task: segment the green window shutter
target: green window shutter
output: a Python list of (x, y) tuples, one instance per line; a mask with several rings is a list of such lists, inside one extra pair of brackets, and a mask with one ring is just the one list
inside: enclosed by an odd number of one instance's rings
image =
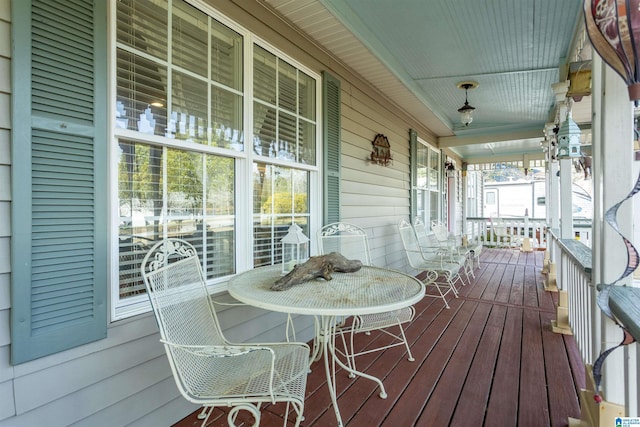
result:
[(340, 205), (341, 183), (340, 172), (341, 164), (341, 94), (340, 81), (328, 73), (323, 72), (323, 131), (324, 139), (323, 143), (324, 155), (324, 224), (340, 221)]
[(409, 131), (410, 143), (410, 214), (410, 220), (413, 222), (417, 215), (417, 188), (417, 140), (417, 132), (412, 129)]
[(107, 154), (107, 83), (106, 2), (89, 0), (14, 0), (11, 5), (13, 41), (12, 62), (12, 211), (11, 356), (14, 365), (106, 337), (107, 313)]

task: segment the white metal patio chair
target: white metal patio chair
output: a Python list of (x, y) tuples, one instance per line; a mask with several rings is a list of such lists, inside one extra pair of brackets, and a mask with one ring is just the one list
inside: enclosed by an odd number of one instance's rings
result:
[(493, 233), (496, 237), (498, 247), (499, 246), (507, 245), (505, 246), (512, 247), (514, 243), (513, 237), (509, 231), (509, 229), (504, 220), (504, 219), (496, 217), (491, 217), (490, 220)]
[[(460, 255), (463, 253), (469, 257), (469, 273), (475, 278), (474, 267), (474, 259), (475, 261), (476, 267), (480, 267), (480, 256), (482, 249), (482, 244), (477, 238), (473, 240), (468, 240), (462, 236), (450, 237), (446, 225), (439, 223), (431, 224), (435, 235), (439, 242), (448, 242), (448, 244), (454, 246)], [(417, 223), (414, 223), (414, 228), (416, 227)]]
[[(415, 315), (415, 308), (411, 306), (401, 309), (382, 313), (352, 316), (351, 322), (345, 322), (335, 330), (342, 339), (344, 350), (343, 354), (351, 368), (355, 369), (355, 357), (361, 355), (401, 345), (405, 345), (408, 361), (414, 361), (402, 324), (411, 323)], [(366, 232), (361, 228), (350, 223), (337, 222), (325, 226), (318, 231), (317, 236), (320, 254), (327, 254), (333, 252), (338, 252), (349, 259), (358, 259), (365, 265), (372, 265)], [(378, 330), (392, 337), (393, 341), (388, 345), (357, 351), (354, 345), (354, 338), (357, 333), (369, 333), (374, 330)], [(389, 329), (396, 327), (400, 330), (396, 334)], [(345, 334), (350, 342), (346, 342)]]
[[(446, 260), (456, 264), (461, 264), (468, 282), (471, 283), (471, 277), (475, 277), (473, 270), (473, 262), (470, 251), (465, 247), (458, 244), (456, 238), (450, 235), (445, 225), (434, 222), (432, 224), (433, 240), (428, 232), (424, 223), (420, 218), (414, 218), (413, 227), (419, 244), (423, 252), (427, 253), (432, 252), (444, 254)], [(431, 242), (435, 239), (435, 245)]]
[(260, 425), (260, 404), (286, 402), (285, 427), (291, 406), (296, 416), (295, 427), (302, 421), (310, 351), (305, 343), (233, 344), (226, 340), (220, 327), (214, 307), (207, 291), (201, 264), (195, 248), (184, 240), (168, 239), (155, 244), (143, 259), (141, 272), (156, 319), (175, 382), (182, 395), (191, 402), (203, 405), (203, 413), (208, 409), (202, 424), (204, 427), (215, 406), (231, 408), (226, 421), (234, 427), (239, 412), (246, 409), (255, 419), (254, 426)]
[[(436, 277), (429, 283), (424, 282), (426, 287), (436, 289), (437, 295), (426, 293), (426, 296), (438, 298), (442, 298), (446, 308), (450, 308), (445, 296), (451, 292), (457, 298), (458, 292), (455, 286), (456, 280), (462, 282), (459, 271), (464, 265), (457, 263), (448, 262), (443, 254), (430, 254), (423, 252), (417, 239), (414, 228), (410, 223), (403, 219), (398, 224), (398, 228), (406, 255), (412, 268), (425, 272), (431, 277)], [(444, 282), (439, 278), (444, 278)]]

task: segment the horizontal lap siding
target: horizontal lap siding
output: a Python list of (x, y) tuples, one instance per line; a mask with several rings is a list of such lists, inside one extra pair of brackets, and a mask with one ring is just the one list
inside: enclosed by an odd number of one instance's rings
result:
[[(343, 84), (342, 99), (342, 168), (341, 172), (342, 184), (342, 220), (362, 227), (367, 232), (373, 264), (408, 271), (404, 255), (400, 251), (401, 247), (396, 227), (399, 218), (409, 218), (409, 130), (411, 125), (401, 118), (392, 114), (381, 105), (371, 102), (371, 98), (352, 86)], [(374, 136), (380, 133), (388, 138), (391, 148), (392, 161), (389, 166), (383, 166), (369, 162)]]
[[(30, 425), (43, 425), (43, 420), (52, 420), (54, 425), (127, 425), (142, 417), (147, 420), (143, 425), (168, 425), (178, 420), (188, 412), (195, 410), (195, 406), (187, 402), (179, 393), (176, 387), (158, 335), (154, 317), (147, 315), (109, 329), (109, 337), (105, 340), (52, 356), (17, 366), (14, 381), (18, 417), (0, 420), (0, 425), (7, 427)], [(165, 405), (174, 408), (174, 412), (159, 414), (166, 409)], [(0, 383), (0, 393), (4, 392)]]

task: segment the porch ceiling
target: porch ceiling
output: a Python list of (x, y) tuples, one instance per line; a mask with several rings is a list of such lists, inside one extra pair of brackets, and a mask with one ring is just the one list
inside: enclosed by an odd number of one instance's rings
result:
[[(580, 46), (584, 37), (574, 37), (582, 22), (582, 0), (536, 0), (524, 2), (509, 0), (485, 1), (471, 0), (262, 0), (268, 5), (366, 80), (431, 130), (439, 139), (441, 147), (449, 147), (466, 160), (482, 157), (534, 153), (542, 157), (540, 145), (545, 123), (553, 121), (555, 98), (550, 85), (564, 79), (561, 71), (567, 62), (590, 59), (590, 49), (582, 49), (580, 58), (576, 56), (576, 46)], [(464, 90), (456, 88), (456, 83), (467, 80), (478, 81), (479, 87), (468, 92), (469, 103), (476, 108), (473, 122), (467, 127), (460, 124), (457, 110), (464, 102)], [(589, 123), (591, 115), (590, 100), (588, 96), (574, 106), (573, 118), (579, 123)]]

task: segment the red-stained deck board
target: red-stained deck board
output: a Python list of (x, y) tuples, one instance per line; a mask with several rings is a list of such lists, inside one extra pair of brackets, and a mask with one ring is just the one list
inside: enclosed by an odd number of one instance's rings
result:
[(450, 424), (459, 427), (476, 427), (484, 418), (491, 391), (506, 319), (507, 308), (503, 306), (492, 306), (491, 312), (469, 370), (465, 380), (464, 386), (459, 396), (453, 417)]
[(491, 311), (491, 306), (487, 304), (478, 304), (467, 327), (464, 331), (447, 365), (419, 419), (417, 425), (448, 425), (457, 404), (457, 399), (451, 397), (460, 395), (478, 346)]
[(522, 350), (522, 308), (508, 307), (500, 346), (485, 418), (484, 426), (516, 426), (518, 417), (518, 394), (520, 387), (520, 369)]
[(410, 382), (387, 417), (381, 425), (392, 427), (414, 425), (420, 414), (419, 408), (426, 404), (438, 381), (449, 361), (460, 339), (460, 332), (466, 328), (478, 303), (467, 302), (463, 303), (454, 300), (452, 307), (460, 303), (462, 306), (449, 326), (439, 340), (437, 344), (422, 364), (414, 377), (416, 380)]
[(536, 426), (549, 426), (549, 407), (547, 399), (547, 386), (546, 382), (544, 353), (542, 345), (542, 325), (539, 313), (535, 310), (524, 309), (522, 327), (522, 359), (520, 375), (519, 414), (519, 425), (535, 427)]

